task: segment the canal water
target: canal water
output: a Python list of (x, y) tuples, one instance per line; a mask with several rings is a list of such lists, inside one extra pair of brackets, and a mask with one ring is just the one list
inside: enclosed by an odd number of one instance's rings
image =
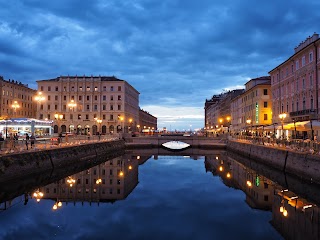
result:
[(320, 188), (310, 183), (302, 183), (279, 172), (256, 165), (247, 159), (241, 159), (226, 152), (220, 151), (205, 156), (143, 155), (136, 153), (129, 153), (80, 171), (71, 167), (57, 173), (52, 172), (23, 181), (13, 181), (5, 186), (0, 186), (2, 191), (6, 189), (0, 196), (0, 239), (261, 239), (319, 239), (319, 221), (318, 196), (315, 192)]

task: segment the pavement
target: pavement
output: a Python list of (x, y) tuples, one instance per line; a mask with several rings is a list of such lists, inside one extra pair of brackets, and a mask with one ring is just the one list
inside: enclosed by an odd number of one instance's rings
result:
[(33, 151), (39, 151), (48, 149), (61, 148), (80, 145), (83, 144), (93, 143), (100, 142), (113, 141), (119, 139), (119, 135), (102, 135), (99, 139), (99, 136), (92, 136), (88, 137), (87, 135), (78, 135), (76, 136), (62, 137), (60, 142), (57, 136), (50, 137), (36, 138), (34, 146), (31, 147), (30, 140), (28, 146), (28, 150), (26, 144), (25, 139), (20, 139), (13, 143), (9, 140), (3, 141), (5, 142), (0, 142), (1, 147), (0, 150), (0, 156), (8, 154), (28, 152)]

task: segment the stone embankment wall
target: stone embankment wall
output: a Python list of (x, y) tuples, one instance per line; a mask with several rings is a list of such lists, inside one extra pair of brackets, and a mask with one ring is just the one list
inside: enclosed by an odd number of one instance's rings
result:
[(248, 158), (272, 167), (285, 172), (286, 173), (291, 174), (303, 179), (318, 183), (320, 184), (320, 156), (309, 153), (298, 152), (290, 150), (283, 148), (277, 148), (261, 145), (256, 145), (248, 143), (243, 142), (229, 141), (227, 145), (227, 150), (237, 153)]
[(0, 175), (1, 181), (6, 181), (9, 179), (13, 179), (25, 175), (33, 174), (46, 171), (49, 171), (56, 168), (61, 168), (75, 164), (82, 163), (86, 161), (90, 161), (99, 159), (103, 160), (109, 154), (113, 155), (115, 152), (119, 152), (120, 154), (124, 154), (125, 150), (124, 140), (116, 140), (118, 141), (103, 142), (99, 142), (74, 146), (37, 151), (34, 151), (0, 156)]

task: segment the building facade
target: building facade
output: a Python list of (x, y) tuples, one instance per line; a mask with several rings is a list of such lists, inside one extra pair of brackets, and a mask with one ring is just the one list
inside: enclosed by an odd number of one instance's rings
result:
[(206, 100), (205, 107), (205, 127), (207, 132), (214, 132), (229, 131), (232, 122), (231, 109), (231, 100), (233, 99), (243, 92), (243, 89), (236, 89), (238, 90), (233, 90), (223, 93), (219, 95), (214, 95), (211, 100)]
[(95, 134), (99, 132), (103, 134), (125, 132), (130, 132), (132, 126), (136, 126), (139, 121), (139, 92), (128, 83), (115, 77), (101, 76), (61, 76), (54, 79), (42, 80), (37, 81), (38, 85), (38, 89), (43, 97), (38, 104), (37, 118), (41, 119), (54, 120), (54, 133), (69, 132), (80, 134)]
[(36, 93), (36, 90), (30, 88), (26, 85), (16, 81), (12, 80), (6, 80), (0, 75), (0, 93), (1, 91), (0, 100), (1, 105), (0, 110), (0, 119), (21, 118), (36, 118), (36, 102), (33, 101), (33, 98)]
[(137, 131), (149, 132), (151, 133), (157, 130), (157, 118), (149, 113), (150, 112), (145, 111), (141, 109), (139, 111), (139, 123), (137, 126)]
[(245, 91), (240, 95), (231, 100), (231, 106), (232, 132), (240, 132), (244, 130), (252, 131), (258, 127), (264, 125), (270, 125), (272, 122), (272, 114), (271, 87), (270, 76), (265, 76), (253, 79), (252, 79), (245, 84)]
[(319, 34), (315, 33), (297, 46), (294, 50), (294, 54), (285, 61), (270, 71), (269, 73), (271, 77), (271, 85), (273, 110), (273, 123), (281, 123), (279, 115), (286, 112), (286, 117), (285, 122), (295, 122), (311, 120), (315, 120), (319, 118), (319, 93), (320, 55), (320, 43)]

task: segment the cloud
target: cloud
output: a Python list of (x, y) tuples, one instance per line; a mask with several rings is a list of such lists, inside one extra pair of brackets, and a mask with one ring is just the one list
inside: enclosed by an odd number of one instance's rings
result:
[(52, 78), (62, 75), (113, 75), (126, 80), (140, 92), (140, 104), (175, 108), (182, 106), (203, 109), (205, 100), (225, 89), (242, 86), (248, 79), (266, 75), (272, 69), (293, 54), (293, 48), (310, 35), (318, 31), (315, 27), (320, 18), (318, 12), (320, 2), (315, 0), (306, 2), (294, 0), (288, 5), (286, 1), (255, 2), (244, 0), (235, 2), (230, 0), (222, 1), (205, 0), (199, 1), (168, 0), (158, 1), (136, 0), (111, 0), (107, 1), (97, 0), (89, 1), (65, 0), (47, 1), (33, 0), (25, 1), (19, 0), (7, 1), (1, 0), (0, 16), (0, 51), (1, 75), (8, 79), (15, 79), (36, 87), (35, 80)]

